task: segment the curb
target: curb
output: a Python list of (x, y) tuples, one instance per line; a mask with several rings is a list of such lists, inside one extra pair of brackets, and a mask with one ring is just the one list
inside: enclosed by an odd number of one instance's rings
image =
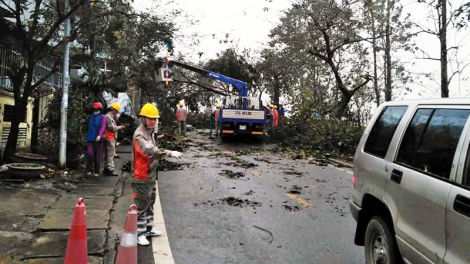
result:
[(352, 169), (353, 169), (353, 164), (346, 162), (336, 159), (331, 158), (327, 158), (328, 161), (337, 165), (338, 165)]

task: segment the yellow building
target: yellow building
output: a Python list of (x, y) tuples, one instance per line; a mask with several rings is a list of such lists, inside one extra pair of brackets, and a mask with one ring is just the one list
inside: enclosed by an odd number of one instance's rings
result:
[[(5, 91), (0, 90), (0, 122), (1, 146), (2, 152), (6, 145), (10, 130), (13, 113), (14, 102), (13, 93)], [(32, 127), (33, 124), (32, 119), (33, 100), (31, 98), (28, 103), (26, 115), (22, 120), (19, 127), (18, 143), (17, 145), (18, 149), (29, 150), (31, 145)]]
[[(53, 97), (52, 93), (61, 86), (61, 73), (55, 73), (44, 81), (41, 85), (28, 100), (26, 115), (22, 119), (19, 128), (17, 147), (18, 151), (31, 151), (32, 143), (37, 142), (38, 138), (39, 123), (46, 117), (46, 112), (47, 106)], [(12, 65), (20, 65), (20, 61), (23, 60), (20, 54), (11, 49), (0, 46), (0, 133), (1, 137), (0, 146), (0, 158), (3, 153), (9, 136), (14, 105), (13, 84), (9, 76), (12, 70)], [(34, 72), (33, 81), (39, 80), (49, 72), (53, 66), (54, 61), (46, 58), (37, 64)]]

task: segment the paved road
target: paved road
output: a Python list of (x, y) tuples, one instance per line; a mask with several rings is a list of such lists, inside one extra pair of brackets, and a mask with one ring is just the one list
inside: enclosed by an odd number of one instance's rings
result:
[[(166, 226), (174, 259), (176, 264), (195, 263), (275, 263), (364, 264), (363, 248), (353, 245), (355, 225), (348, 208), (351, 173), (327, 166), (317, 166), (304, 160), (295, 160), (284, 158), (277, 154), (273, 154), (276, 150), (261, 143), (251, 144), (230, 142), (226, 143), (209, 141), (205, 135), (194, 134), (191, 147), (185, 150), (185, 158), (180, 162), (187, 163), (180, 171), (161, 172), (159, 178), (159, 187)], [(248, 204), (242, 203), (241, 207), (227, 204), (233, 197), (261, 204)], [(221, 174), (224, 170), (243, 173), (244, 177), (233, 179)]]

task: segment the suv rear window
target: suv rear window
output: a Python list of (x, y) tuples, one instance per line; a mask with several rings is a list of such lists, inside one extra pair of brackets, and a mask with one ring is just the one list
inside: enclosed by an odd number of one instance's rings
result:
[(364, 151), (368, 153), (379, 157), (384, 158), (388, 149), (390, 143), (394, 133), (400, 121), (407, 109), (407, 106), (388, 106), (384, 110), (378, 118), (372, 129), (364, 147)]
[(452, 164), (457, 145), (459, 141), (462, 131), (469, 116), (470, 110), (460, 109), (419, 109), (414, 116), (406, 131), (395, 162), (410, 166), (420, 171), (436, 176), (449, 179)]

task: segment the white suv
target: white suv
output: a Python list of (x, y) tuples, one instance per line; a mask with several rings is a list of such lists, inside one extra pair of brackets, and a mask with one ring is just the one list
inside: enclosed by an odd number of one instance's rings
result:
[(365, 246), (366, 262), (380, 264), (410, 263), (415, 264), (427, 263), (470, 264), (470, 103), (470, 99), (436, 99), (385, 103), (381, 105), (364, 132), (356, 152), (354, 161), (353, 190), (351, 205), (351, 212), (357, 222), (355, 244)]

